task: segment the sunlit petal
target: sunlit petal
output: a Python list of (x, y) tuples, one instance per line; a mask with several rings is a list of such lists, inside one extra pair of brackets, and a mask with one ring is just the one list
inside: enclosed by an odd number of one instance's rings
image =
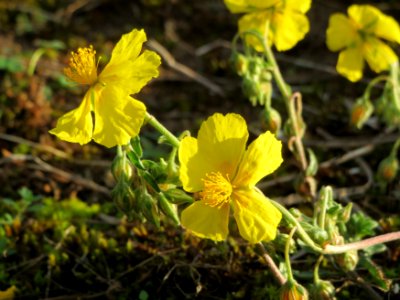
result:
[(382, 14), (378, 9), (370, 5), (351, 5), (348, 9), (348, 14), (351, 19), (358, 25), (358, 29), (362, 29), (363, 31), (373, 33), (375, 29), (378, 24), (379, 19)]
[(204, 204), (200, 201), (197, 201), (182, 211), (181, 219), (181, 223), (183, 227), (187, 229), (194, 234), (200, 237), (204, 238), (208, 238), (217, 241), (225, 240), (228, 234), (229, 210), (229, 204), (224, 205), (220, 208), (215, 208)]
[(285, 10), (281, 13), (274, 13), (271, 23), (271, 29), (274, 33), (274, 39), (273, 43), (278, 51), (284, 51), (288, 50), (292, 48), (301, 40), (302, 40), (309, 30), (309, 22), (307, 18), (304, 14), (291, 10)]
[(287, 8), (291, 8), (292, 9), (300, 12), (304, 14), (310, 9), (312, 0), (285, 0), (285, 4)]
[(359, 47), (349, 48), (344, 50), (340, 52), (336, 68), (339, 73), (347, 78), (353, 82), (357, 81), (362, 78), (362, 74), (364, 65), (364, 60), (361, 48)]
[(94, 107), (95, 117), (95, 127), (93, 135), (93, 139), (98, 143), (108, 147), (112, 147), (118, 145), (124, 145), (129, 143), (130, 139), (138, 134), (143, 123), (145, 115), (146, 109), (145, 105), (141, 102), (134, 99), (127, 95), (124, 91), (112, 86), (107, 86), (102, 91), (101, 96), (97, 100)]
[(78, 143), (82, 145), (87, 143), (91, 140), (92, 136), (93, 128), (93, 122), (91, 114), (91, 97), (94, 97), (94, 89), (90, 89), (85, 95), (83, 100), (79, 107), (67, 113), (58, 119), (56, 127), (48, 132), (55, 135), (61, 139), (69, 142)]
[(197, 139), (192, 137), (186, 137), (181, 141), (179, 149), (180, 173), (180, 179), (182, 183), (184, 189), (189, 192), (196, 192), (200, 191), (203, 187), (203, 179), (207, 173), (214, 171), (214, 167), (210, 166), (208, 158), (203, 153), (198, 151), (198, 146)]
[(233, 184), (237, 186), (255, 186), (258, 181), (264, 177), (270, 174), (278, 168), (283, 161), (281, 151), (282, 147), (282, 143), (274, 137), (273, 133), (267, 132), (260, 135), (257, 139), (252, 142), (245, 153), (241, 163), (240, 164), (236, 177), (234, 179)]
[(400, 43), (400, 27), (397, 21), (393, 18), (389, 16), (382, 14), (379, 19), (378, 23), (375, 29), (375, 32), (376, 36), (383, 38), (389, 41)]
[(126, 34), (122, 35), (121, 39), (117, 43), (113, 49), (111, 58), (108, 64), (112, 66), (114, 64), (118, 65), (126, 61), (131, 61), (136, 59), (139, 55), (142, 49), (142, 45), (147, 39), (145, 32), (142, 30), (133, 29), (132, 31)]
[(202, 124), (198, 134), (198, 149), (202, 154), (202, 156), (206, 157), (211, 168), (209, 172), (214, 171), (218, 171), (225, 175), (232, 178), (237, 168), (245, 150), (248, 134), (246, 122), (240, 115), (231, 113), (225, 116), (217, 113), (210, 117), (204, 122)]
[(238, 226), (240, 234), (242, 237), (251, 243), (257, 243), (261, 241), (267, 241), (272, 240), (275, 238), (278, 226), (282, 217), (280, 211), (263, 195), (253, 189), (246, 190), (241, 190), (235, 191), (232, 197), (234, 206), (234, 216)]

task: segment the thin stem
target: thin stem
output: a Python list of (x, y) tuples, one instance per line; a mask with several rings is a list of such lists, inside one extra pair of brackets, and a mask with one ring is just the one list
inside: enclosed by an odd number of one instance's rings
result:
[(394, 102), (397, 109), (398, 110), (400, 110), (400, 95), (399, 76), (399, 64), (397, 61), (391, 65), (390, 70), (391, 83), (393, 88), (392, 91)]
[(355, 242), (342, 245), (326, 245), (323, 251), (324, 254), (338, 254), (346, 252), (352, 250), (357, 250), (364, 249), (368, 247), (400, 239), (400, 231), (389, 233), (388, 233), (363, 240)]
[(296, 100), (292, 95), (292, 93), (289, 87), (284, 80), (271, 48), (263, 39), (264, 53), (269, 62), (271, 63), (275, 80), (280, 91), (284, 99), (285, 103), (289, 116), (295, 136), (295, 143), (300, 159), (303, 171), (307, 169), (307, 162), (303, 145), (301, 139), (300, 129), (298, 127), (298, 119), (296, 114), (296, 110), (294, 104), (294, 100)]
[(279, 210), (289, 223), (290, 223), (294, 226), (297, 227), (297, 233), (305, 244), (306, 244), (313, 250), (319, 253), (323, 253), (323, 249), (316, 244), (314, 242), (311, 238), (306, 232), (301, 225), (291, 213), (284, 207), (277, 202), (272, 200), (271, 199), (271, 203)]
[(293, 275), (291, 267), (289, 252), (290, 252), (290, 243), (296, 230), (297, 230), (297, 227), (293, 227), (289, 234), (288, 240), (286, 241), (285, 248), (285, 254), (284, 252), (285, 257), (285, 261), (288, 274), (288, 279), (290, 282), (294, 281)]
[(180, 143), (180, 142), (176, 136), (174, 135), (165, 127), (153, 116), (146, 112), (145, 121), (158, 131), (175, 147), (179, 147)]
[(318, 220), (318, 226), (323, 229), (325, 229), (325, 223), (326, 213), (328, 201), (330, 199), (332, 199), (332, 189), (329, 185), (322, 190), (322, 198), (321, 200), (322, 204), (320, 208), (321, 209)]
[(257, 244), (257, 245), (260, 250), (262, 255), (261, 255), (267, 265), (275, 278), (279, 283), (281, 285), (285, 284), (286, 280), (286, 279), (280, 271), (279, 269), (273, 260), (266, 251), (264, 246), (261, 242)]
[(389, 79), (387, 75), (381, 75), (377, 77), (370, 81), (364, 93), (364, 96), (368, 99), (370, 98), (370, 94), (373, 87), (381, 81), (387, 81)]
[(318, 259), (314, 268), (314, 283), (316, 284), (320, 281), (319, 274), (319, 268), (320, 264), (322, 261), (324, 256), (322, 255), (320, 255)]

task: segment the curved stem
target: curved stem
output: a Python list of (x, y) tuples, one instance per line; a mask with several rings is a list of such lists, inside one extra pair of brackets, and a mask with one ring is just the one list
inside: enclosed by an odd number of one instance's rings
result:
[(297, 227), (297, 233), (300, 237), (303, 242), (313, 250), (319, 253), (323, 253), (323, 249), (316, 244), (314, 242), (311, 238), (306, 232), (301, 225), (291, 213), (284, 207), (275, 201), (271, 200), (270, 200), (273, 205), (279, 210), (289, 223), (290, 223), (294, 226)]
[(266, 251), (264, 246), (261, 242), (257, 244), (257, 245), (260, 250), (262, 255), (261, 255), (267, 265), (275, 278), (279, 283), (281, 285), (285, 284), (286, 280), (286, 279), (280, 271), (279, 269), (273, 260)]
[(286, 242), (285, 247), (285, 251), (284, 256), (285, 254), (285, 261), (288, 274), (288, 279), (290, 282), (294, 280), (292, 271), (291, 266), (289, 254), (290, 248), (290, 243), (296, 230), (297, 230), (297, 226), (293, 227), (289, 234), (288, 240)]
[(400, 231), (389, 233), (388, 233), (363, 240), (355, 242), (342, 245), (326, 245), (323, 251), (324, 254), (338, 254), (346, 252), (352, 250), (357, 250), (364, 249), (371, 246), (388, 242), (400, 239)]
[(323, 259), (323, 255), (320, 255), (318, 259), (314, 268), (314, 283), (316, 284), (320, 281), (319, 274), (319, 269), (320, 263), (321, 263)]
[(371, 80), (368, 85), (364, 93), (364, 97), (365, 96), (369, 99), (372, 88), (376, 86), (375, 85), (382, 81), (387, 81), (389, 79), (387, 75), (381, 75)]
[(400, 110), (400, 95), (399, 76), (399, 64), (397, 61), (391, 65), (390, 70), (391, 83), (393, 88), (392, 91), (394, 102), (395, 105), (398, 110)]
[(180, 142), (177, 137), (173, 134), (165, 127), (153, 116), (147, 112), (146, 111), (145, 121), (158, 131), (170, 142), (172, 146), (177, 147), (179, 147), (180, 143)]

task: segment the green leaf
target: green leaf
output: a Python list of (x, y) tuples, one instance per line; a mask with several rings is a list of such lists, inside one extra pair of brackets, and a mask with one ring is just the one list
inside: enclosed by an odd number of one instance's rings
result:
[(360, 260), (359, 264), (363, 267), (365, 267), (368, 271), (370, 275), (370, 279), (369, 281), (375, 284), (379, 288), (385, 292), (388, 292), (390, 288), (392, 281), (393, 280), (388, 279), (383, 272), (381, 267), (374, 263), (370, 258), (363, 256)]
[(133, 151), (129, 151), (127, 154), (128, 157), (132, 164), (138, 168), (138, 169), (142, 170), (146, 170), (146, 169), (137, 153)]
[(362, 213), (359, 212), (352, 215), (348, 223), (349, 234), (351, 234), (348, 236), (353, 236), (353, 240), (360, 240), (367, 236), (375, 235), (375, 228), (378, 227), (378, 222), (367, 216)]

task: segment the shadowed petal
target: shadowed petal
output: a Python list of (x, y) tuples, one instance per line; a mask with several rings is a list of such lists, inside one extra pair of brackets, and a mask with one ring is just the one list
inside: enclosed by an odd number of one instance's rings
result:
[(93, 96), (94, 98), (94, 90), (90, 88), (85, 95), (83, 100), (79, 107), (73, 110), (68, 112), (58, 119), (57, 124), (55, 128), (48, 132), (55, 135), (61, 139), (69, 142), (78, 143), (82, 145), (87, 143), (91, 140), (92, 136), (93, 128), (93, 122), (91, 114), (91, 102), (90, 98)]
[(362, 53), (361, 47), (355, 47), (349, 48), (344, 50), (340, 52), (336, 68), (339, 73), (347, 78), (353, 82), (357, 81), (362, 78), (362, 74), (364, 65), (364, 59)]
[(326, 34), (326, 40), (327, 46), (330, 51), (338, 51), (350, 45), (355, 41), (357, 33), (356, 29), (353, 25), (350, 19), (343, 14), (338, 13), (332, 15), (329, 20), (329, 25)]
[(252, 189), (235, 191), (232, 196), (234, 207), (234, 217), (237, 223), (241, 236), (251, 243), (257, 243), (261, 241), (269, 241), (275, 239), (277, 228), (282, 217), (280, 212), (264, 195)]
[(204, 238), (208, 238), (217, 241), (225, 240), (228, 234), (229, 208), (229, 204), (227, 204), (218, 209), (219, 208), (214, 208), (204, 204), (200, 200), (192, 204), (188, 207), (182, 211), (181, 219), (181, 223), (183, 227), (189, 230), (194, 234), (200, 237)]
[(146, 107), (142, 102), (138, 101), (127, 95), (124, 91), (112, 86), (108, 86), (103, 89), (99, 99), (95, 103), (94, 111), (95, 113), (95, 127), (93, 135), (93, 139), (98, 143), (108, 147), (112, 147), (118, 145), (124, 145), (129, 143), (130, 139), (138, 134), (143, 123), (146, 111)]
[(363, 46), (364, 54), (366, 60), (371, 69), (377, 73), (389, 69), (390, 65), (398, 60), (398, 58), (392, 49), (387, 45), (378, 39), (374, 38), (370, 38)]

